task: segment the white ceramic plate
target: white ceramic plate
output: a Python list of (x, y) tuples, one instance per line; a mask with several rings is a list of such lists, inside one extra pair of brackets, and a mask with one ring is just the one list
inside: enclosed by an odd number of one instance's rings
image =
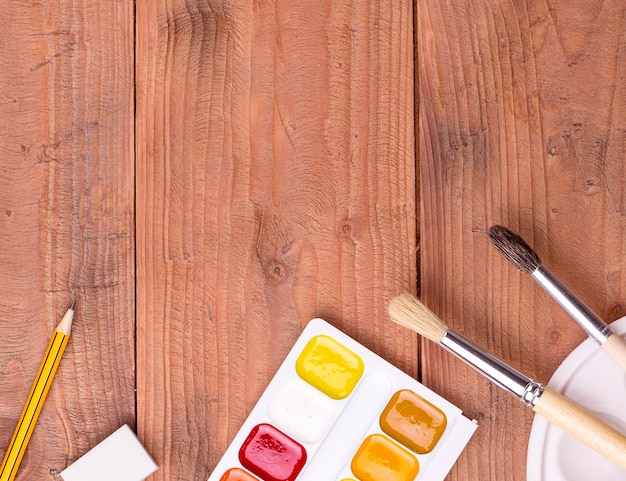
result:
[[(588, 409), (609, 424), (626, 434), (626, 375), (593, 340), (587, 339), (578, 346), (563, 362), (555, 372), (548, 384), (552, 388), (563, 393)], [(569, 436), (537, 415), (534, 419), (529, 439), (527, 463), (527, 481), (626, 481), (626, 471), (601, 456), (583, 444)], [(610, 324), (615, 332), (626, 338), (626, 316)]]

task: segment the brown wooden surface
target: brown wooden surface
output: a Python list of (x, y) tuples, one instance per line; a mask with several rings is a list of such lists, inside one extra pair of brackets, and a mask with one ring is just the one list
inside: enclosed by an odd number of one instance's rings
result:
[(133, 30), (131, 1), (38, 2), (4, 1), (0, 6), (0, 207), (0, 421), (0, 450), (3, 456), (54, 328), (76, 295), (77, 309), (73, 333), (18, 475), (18, 481), (60, 479), (57, 473), (123, 423), (135, 424), (134, 307), (133, 152)]
[[(515, 270), (490, 246), (486, 231), (492, 223), (502, 223), (517, 231), (533, 246), (546, 265), (603, 318), (610, 322), (626, 314), (626, 82), (626, 8), (623, 1), (477, 2), (418, 1), (419, 142), (422, 186), (421, 275), (422, 299), (452, 327), (530, 375), (546, 382), (560, 362), (585, 336), (527, 276)], [(525, 480), (526, 449), (533, 413), (435, 346), (424, 345), (423, 380), (478, 418), (481, 426), (449, 479)]]
[(543, 382), (584, 335), (529, 279), (509, 266), (487, 242), (488, 225), (499, 222), (521, 232), (555, 273), (608, 321), (626, 314), (626, 20), (624, 2), (437, 2), (426, 0), (390, 2), (184, 0), (2, 2), (0, 13), (0, 139), (0, 451), (4, 452), (52, 329), (74, 295), (79, 299), (74, 332), (17, 481), (59, 479), (57, 473), (120, 425), (129, 422), (160, 466), (153, 480), (205, 480), (309, 318), (321, 315), (458, 405), (481, 425), (447, 480), (525, 481), (526, 444), (532, 418), (531, 412), (438, 348), (388, 323), (385, 303), (398, 291), (415, 289), (419, 261), (421, 298), (452, 327)]
[(415, 287), (415, 188), (412, 20), (411, 2), (397, 2), (393, 9), (382, 2), (286, 1), (255, 2), (249, 1), (198, 2), (145, 0), (137, 2), (137, 276), (138, 432), (161, 467), (154, 480), (205, 480), (307, 322), (315, 316), (323, 317), (415, 376), (417, 372), (417, 340), (386, 321), (386, 302), (396, 291)]

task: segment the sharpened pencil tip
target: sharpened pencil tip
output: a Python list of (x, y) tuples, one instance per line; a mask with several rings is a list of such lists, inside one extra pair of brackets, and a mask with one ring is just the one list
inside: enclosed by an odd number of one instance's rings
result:
[(75, 298), (71, 304), (69, 309), (71, 310), (75, 310), (76, 300)]

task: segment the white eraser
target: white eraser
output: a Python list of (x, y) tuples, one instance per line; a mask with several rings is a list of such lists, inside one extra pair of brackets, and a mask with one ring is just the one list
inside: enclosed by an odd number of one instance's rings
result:
[(64, 481), (142, 481), (159, 468), (128, 425), (124, 425), (79, 459), (60, 473)]

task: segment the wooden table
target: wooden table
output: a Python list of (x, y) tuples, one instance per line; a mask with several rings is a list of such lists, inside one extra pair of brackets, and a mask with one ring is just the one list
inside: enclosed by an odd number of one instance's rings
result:
[(488, 242), (486, 229), (499, 222), (523, 234), (551, 269), (608, 322), (626, 314), (626, 8), (622, 0), (526, 2), (355, 1), (245, 0), (4, 1), (0, 3), (0, 374), (0, 449), (4, 452), (52, 330), (75, 295), (78, 302), (74, 331), (17, 480), (59, 480), (58, 473), (123, 423), (130, 423), (161, 468), (151, 480), (205, 481), (308, 319), (322, 316), (458, 405), (481, 425), (448, 480), (523, 481), (532, 413), (448, 354), (389, 322), (386, 312), (387, 301), (402, 290), (415, 292), (452, 327), (542, 382), (585, 336), (530, 280), (507, 264)]

